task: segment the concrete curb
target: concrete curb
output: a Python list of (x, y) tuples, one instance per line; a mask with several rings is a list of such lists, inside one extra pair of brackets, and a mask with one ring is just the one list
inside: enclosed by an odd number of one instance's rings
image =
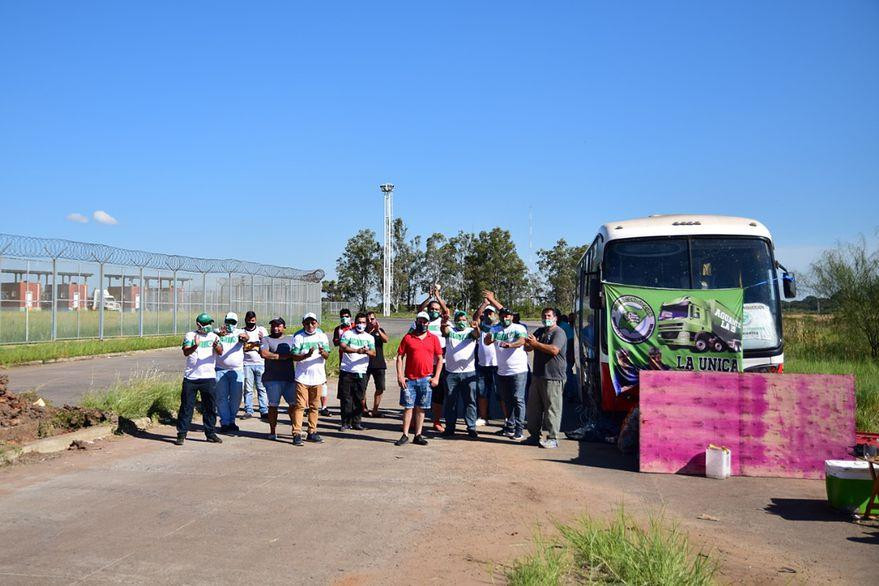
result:
[(12, 459), (26, 453), (40, 453), (42, 454), (66, 451), (73, 441), (92, 441), (105, 438), (113, 434), (116, 428), (116, 424), (103, 424), (77, 430), (72, 432), (42, 439), (21, 446)]
[(167, 346), (163, 347), (135, 350), (79, 356), (55, 358), (55, 359), (29, 361), (6, 366), (0, 366), (0, 370), (8, 370), (20, 367), (44, 365), (57, 363), (72, 362), (107, 357), (114, 357), (131, 355), (145, 352), (149, 352), (171, 348), (175, 348), (178, 346)]

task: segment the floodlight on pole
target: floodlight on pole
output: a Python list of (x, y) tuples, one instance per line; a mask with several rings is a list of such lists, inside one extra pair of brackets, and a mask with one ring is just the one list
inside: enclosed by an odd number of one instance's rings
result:
[(393, 196), (394, 185), (389, 183), (380, 185), (380, 188), (384, 195), (384, 243), (383, 266), (383, 316), (390, 316), (391, 312), (392, 283), (393, 279)]

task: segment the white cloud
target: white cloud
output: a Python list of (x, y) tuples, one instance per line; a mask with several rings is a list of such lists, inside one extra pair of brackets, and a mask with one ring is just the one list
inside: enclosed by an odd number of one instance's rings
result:
[(79, 223), (86, 223), (90, 220), (87, 217), (79, 213), (74, 212), (67, 215), (66, 218), (69, 221)]
[(93, 213), (93, 218), (98, 222), (102, 224), (113, 225), (118, 223), (116, 219), (104, 211), (98, 210)]

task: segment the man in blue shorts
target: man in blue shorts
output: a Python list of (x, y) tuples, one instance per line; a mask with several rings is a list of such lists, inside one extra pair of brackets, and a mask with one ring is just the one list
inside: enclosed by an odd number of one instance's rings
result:
[(427, 441), (422, 435), (425, 411), (431, 407), (432, 389), (438, 385), (443, 366), (443, 354), (438, 338), (428, 332), (428, 323), (431, 317), (425, 312), (419, 312), (416, 317), (414, 329), (404, 336), (399, 346), (396, 361), (397, 380), (400, 387), (400, 405), (404, 408), (403, 427), (403, 435), (394, 444), (401, 447), (410, 441), (408, 435), (414, 412), (415, 424), (415, 437), (413, 442), (417, 445), (427, 445)]

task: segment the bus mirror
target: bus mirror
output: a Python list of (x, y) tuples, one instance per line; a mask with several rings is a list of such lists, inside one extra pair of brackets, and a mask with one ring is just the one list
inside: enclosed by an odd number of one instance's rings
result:
[(599, 294), (600, 284), (600, 280), (596, 277), (591, 277), (589, 281), (589, 303), (590, 309), (595, 310), (601, 309), (601, 302)]
[(783, 285), (783, 291), (785, 299), (790, 299), (795, 298), (797, 294), (796, 281), (793, 275), (787, 272), (784, 272), (782, 277)]

